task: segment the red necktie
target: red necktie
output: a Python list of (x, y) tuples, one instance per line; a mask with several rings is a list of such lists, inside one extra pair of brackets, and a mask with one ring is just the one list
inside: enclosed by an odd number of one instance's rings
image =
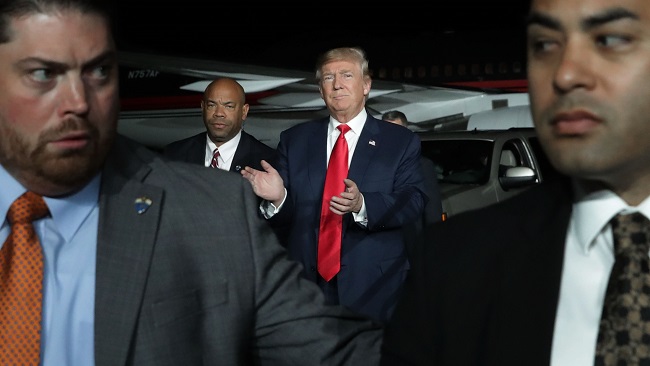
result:
[(348, 147), (345, 135), (351, 128), (346, 124), (342, 124), (337, 127), (341, 132), (335, 144), (330, 157), (326, 176), (322, 202), (319, 232), (318, 249), (318, 272), (326, 281), (330, 281), (340, 270), (341, 241), (342, 241), (342, 216), (336, 214), (330, 211), (329, 207), (332, 196), (340, 195), (345, 189), (344, 179), (347, 177), (348, 169)]
[(0, 365), (38, 365), (40, 361), (40, 341), (42, 304), (43, 272), (43, 260), (42, 249), (32, 225), (32, 221), (47, 215), (48, 209), (42, 197), (28, 191), (16, 200), (11, 206), (7, 215), (8, 220), (11, 226), (11, 232), (0, 251)]
[(215, 148), (211, 162), (210, 167), (215, 168), (219, 167), (218, 166), (218, 158), (220, 155), (218, 148)]

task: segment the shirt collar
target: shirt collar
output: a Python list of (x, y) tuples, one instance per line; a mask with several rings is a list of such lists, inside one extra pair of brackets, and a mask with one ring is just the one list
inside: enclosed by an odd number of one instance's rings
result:
[[(359, 114), (350, 120), (347, 124), (350, 128), (356, 135), (360, 135), (361, 131), (365, 124), (367, 117), (367, 113), (364, 107)], [(330, 115), (328, 131), (328, 135), (331, 135), (334, 130), (342, 123), (338, 121)]]
[[(224, 142), (219, 148), (219, 152), (221, 157), (223, 161), (227, 161), (231, 159), (234, 155), (236, 151), (238, 145), (241, 139), (242, 130), (240, 130), (233, 138), (228, 141)], [(209, 150), (206, 155), (211, 157), (215, 148), (217, 148), (216, 144), (212, 141), (206, 133), (207, 145), (206, 145)]]
[(595, 239), (608, 224), (613, 217), (620, 212), (640, 212), (650, 219), (650, 197), (646, 198), (640, 205), (635, 207), (629, 206), (626, 202), (613, 192), (609, 190), (601, 190), (586, 194), (578, 185), (574, 183), (573, 188), (577, 198), (576, 202), (573, 205), (573, 213), (572, 215), (576, 237), (585, 252), (588, 252), (593, 244)]
[[(101, 174), (97, 174), (89, 183), (80, 190), (70, 195), (58, 198), (44, 197), (52, 218), (58, 231), (66, 241), (70, 240), (78, 230), (86, 218), (90, 213), (98, 204)], [(8, 225), (6, 218), (10, 205), (27, 190), (0, 165), (0, 184), (3, 188), (0, 197), (0, 214), (3, 219), (2, 226)]]

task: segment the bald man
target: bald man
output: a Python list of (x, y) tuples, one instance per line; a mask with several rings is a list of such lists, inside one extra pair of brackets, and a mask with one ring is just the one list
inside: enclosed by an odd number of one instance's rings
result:
[(242, 127), (249, 111), (249, 106), (246, 102), (244, 89), (236, 80), (228, 78), (220, 78), (211, 82), (205, 90), (201, 103), (202, 115), (206, 131), (184, 139), (170, 143), (163, 150), (164, 155), (173, 159), (193, 163), (202, 164), (207, 167), (213, 167), (238, 173), (244, 166), (251, 166), (261, 169), (260, 161), (263, 159), (274, 165), (276, 158), (276, 150), (261, 142), (251, 135), (243, 131)]

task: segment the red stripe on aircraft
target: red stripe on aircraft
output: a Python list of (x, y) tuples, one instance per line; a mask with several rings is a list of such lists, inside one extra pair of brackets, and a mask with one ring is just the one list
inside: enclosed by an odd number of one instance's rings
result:
[(527, 92), (528, 88), (528, 84), (526, 79), (518, 79), (512, 80), (498, 80), (478, 81), (474, 81), (452, 82), (445, 83), (445, 85), (454, 86), (477, 88), (482, 89), (500, 89), (509, 91), (522, 92)]
[[(121, 111), (152, 110), (181, 109), (194, 108), (199, 109), (202, 98), (202, 94), (198, 93), (194, 95), (163, 96), (149, 97), (141, 97), (121, 98)], [(279, 93), (275, 91), (265, 91), (245, 95), (249, 105), (259, 105), (259, 99), (265, 98)]]

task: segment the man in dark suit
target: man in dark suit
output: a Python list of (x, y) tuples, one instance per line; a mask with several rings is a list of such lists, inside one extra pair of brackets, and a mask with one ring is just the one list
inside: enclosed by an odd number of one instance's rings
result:
[[(416, 220), (404, 226), (402, 230), (404, 235), (407, 250), (411, 264), (421, 259), (421, 253), (418, 244), (423, 244), (419, 239), (423, 229), (428, 225), (442, 221), (443, 214), (441, 194), (438, 183), (436, 166), (432, 160), (422, 155), (420, 155), (420, 162), (428, 201), (424, 209), (421, 220)], [(382, 114), (382, 120), (406, 127), (408, 126), (408, 120), (405, 114), (398, 110), (392, 110)]]
[[(527, 23), (528, 82), (532, 116), (539, 140), (554, 167), (563, 174), (502, 203), (449, 218), (444, 225), (432, 225), (422, 238), (433, 238), (423, 251), (422, 266), (415, 265), (406, 283), (402, 300), (385, 332), (381, 365), (641, 365), (650, 363), (650, 318), (648, 312), (650, 275), (648, 249), (650, 206), (650, 103), (650, 6), (647, 0), (532, 0)], [(630, 237), (621, 236), (619, 228), (631, 216)]]
[[(357, 312), (383, 322), (390, 318), (409, 266), (401, 230), (402, 226), (419, 218), (426, 202), (420, 162), (420, 141), (414, 133), (403, 127), (381, 121), (366, 112), (365, 101), (372, 86), (364, 51), (358, 48), (337, 48), (326, 52), (318, 59), (316, 76), (321, 94), (330, 113), (329, 117), (297, 125), (282, 132), (278, 146), (279, 157), (277, 169), (263, 163), (264, 172), (248, 167), (241, 173), (250, 180), (256, 193), (265, 200), (262, 208), (273, 225), (291, 223), (291, 230), (288, 246), (290, 257), (303, 264), (305, 277), (319, 284), (330, 304), (341, 304)], [(342, 242), (340, 246), (340, 269), (333, 278), (327, 279), (320, 273), (323, 269), (317, 265), (319, 247), (326, 241), (319, 239), (319, 226), (324, 201), (324, 209), (342, 217)], [(323, 195), (330, 151), (340, 134), (336, 127), (343, 124), (352, 128), (345, 135), (349, 150), (347, 179), (340, 183), (340, 193), (328, 198)]]
[[(237, 175), (170, 160), (116, 134), (119, 108), (117, 55), (107, 10), (96, 0), (4, 0), (0, 7), (0, 235), (2, 270), (0, 274), (0, 316), (2, 320), (0, 350), (1, 364), (23, 364), (21, 357), (31, 353), (33, 365), (235, 365), (347, 365), (378, 364), (381, 327), (341, 307), (326, 306), (320, 289), (300, 276), (301, 267), (289, 258), (258, 211), (258, 201), (248, 182)], [(15, 329), (8, 325), (22, 308), (7, 307), (9, 284), (24, 281), (26, 271), (37, 277), (29, 286), (10, 286), (31, 312)], [(30, 202), (43, 202), (42, 195), (50, 213), (31, 222), (15, 221), (24, 197), (31, 197)], [(13, 260), (25, 251), (20, 233), (34, 232), (39, 242), (32, 266), (21, 266)], [(43, 266), (43, 273), (30, 272)]]
[(190, 137), (168, 144), (163, 150), (164, 155), (175, 160), (201, 164), (207, 167), (211, 165), (215, 150), (218, 149), (219, 153), (215, 160), (216, 167), (233, 172), (238, 172), (246, 166), (252, 166), (261, 169), (260, 160), (265, 160), (273, 165), (277, 155), (275, 150), (244, 131), (242, 128), (250, 107), (245, 101), (245, 92), (242, 86), (236, 80), (229, 78), (220, 78), (211, 82), (206, 88), (201, 102), (202, 116), (206, 131)]
[[(432, 160), (424, 156), (420, 156), (420, 161), (424, 178), (425, 187), (428, 200), (423, 213), (422, 222), (422, 227), (437, 222), (442, 221), (443, 214), (441, 192), (438, 184), (437, 171), (436, 166)], [(398, 110), (392, 110), (382, 114), (382, 120), (400, 125), (406, 127), (408, 127), (409, 122), (405, 114)]]

